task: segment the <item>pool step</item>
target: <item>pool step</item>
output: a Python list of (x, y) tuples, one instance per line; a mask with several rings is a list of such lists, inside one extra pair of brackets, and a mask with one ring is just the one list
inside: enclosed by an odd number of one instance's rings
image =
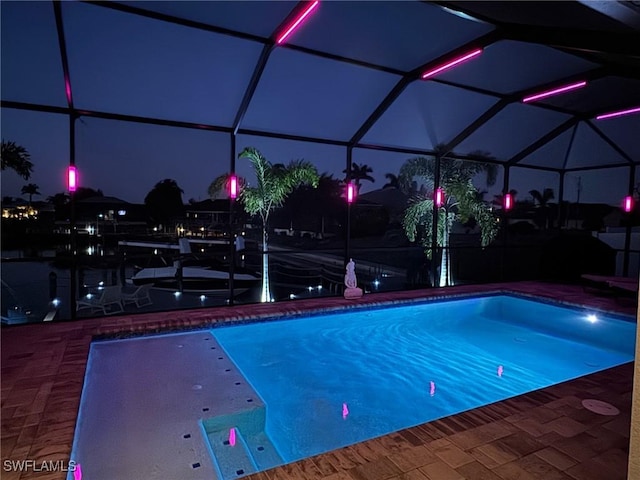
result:
[(275, 467), (284, 463), (282, 458), (277, 451), (264, 431), (261, 431), (253, 435), (246, 437), (246, 443), (249, 447), (250, 454), (258, 468), (258, 471), (260, 471)]
[[(276, 466), (284, 463), (265, 431), (265, 424), (266, 410), (263, 404), (238, 413), (217, 416), (203, 420), (203, 427), (211, 448), (216, 466), (223, 480), (234, 479)], [(230, 434), (232, 428), (235, 433), (235, 446), (230, 445)]]
[(232, 446), (229, 442), (229, 431), (221, 431), (209, 433), (207, 437), (210, 443), (213, 453), (215, 463), (223, 480), (227, 480), (241, 477), (258, 471), (258, 467), (254, 461), (240, 430), (236, 427), (235, 432), (236, 432), (235, 445)]

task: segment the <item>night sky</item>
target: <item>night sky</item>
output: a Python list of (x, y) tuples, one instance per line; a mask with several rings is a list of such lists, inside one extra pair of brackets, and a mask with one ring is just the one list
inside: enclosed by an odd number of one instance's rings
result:
[[(279, 47), (272, 51), (240, 128), (347, 142), (399, 80), (400, 73), (417, 67), (466, 42), (492, 30), (490, 25), (460, 18), (434, 6), (414, 2), (399, 10), (389, 2), (366, 3), (368, 15), (362, 16), (364, 2), (322, 2), (313, 16), (291, 37), (291, 43), (386, 66), (388, 71), (371, 69)], [(83, 3), (61, 3), (75, 108), (227, 127), (231, 126), (261, 51), (260, 42), (203, 31)], [(83, 116), (76, 123), (76, 164), (80, 172), (80, 184), (138, 204), (156, 183), (166, 178), (175, 179), (184, 192), (183, 201), (206, 199), (209, 182), (229, 169), (231, 142), (227, 133), (108, 120)], [(2, 100), (67, 107), (53, 8), (50, 2), (2, 2)], [(496, 102), (496, 98), (434, 81), (414, 81), (361, 140), (365, 144), (428, 150), (447, 142)], [(591, 62), (548, 47), (505, 40), (488, 46), (481, 57), (443, 74), (440, 79), (506, 94), (596, 67)], [(66, 115), (1, 108), (2, 138), (27, 147), (35, 167), (31, 180), (25, 181), (9, 170), (2, 173), (2, 196), (19, 196), (22, 185), (35, 182), (41, 190), (35, 201), (65, 190), (65, 169), (69, 159), (69, 123)], [(507, 107), (454, 149), (462, 155), (481, 149), (504, 161), (571, 117), (560, 113), (515, 102)], [(285, 2), (140, 2), (136, 5), (268, 37), (296, 4)], [(584, 124), (580, 122), (568, 157), (567, 151), (573, 131), (567, 131), (520, 163), (560, 167), (567, 156), (567, 167), (625, 163), (624, 159)], [(342, 179), (347, 147), (238, 134), (236, 153), (248, 146), (256, 147), (273, 163), (303, 158), (314, 163), (320, 171)], [(617, 205), (628, 189), (628, 168), (568, 173), (564, 199), (576, 201), (579, 176), (582, 184), (581, 202), (605, 202)], [(386, 173), (397, 173), (403, 161), (415, 155), (355, 148), (352, 161), (372, 166), (375, 183), (363, 182), (363, 192), (383, 187)], [(640, 143), (634, 139), (640, 129), (640, 115), (610, 120), (597, 125), (634, 159), (640, 158)], [(511, 186), (526, 198), (530, 189), (558, 188), (558, 174), (523, 168), (511, 168)], [(252, 178), (247, 160), (237, 160), (237, 173)], [(489, 191), (488, 199), (502, 189), (502, 175)], [(589, 93), (579, 92), (574, 97), (578, 103)]]

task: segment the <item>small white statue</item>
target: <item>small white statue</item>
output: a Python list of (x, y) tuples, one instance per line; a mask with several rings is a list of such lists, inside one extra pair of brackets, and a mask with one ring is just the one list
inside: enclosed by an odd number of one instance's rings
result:
[(357, 287), (357, 280), (355, 272), (355, 264), (352, 258), (346, 266), (346, 273), (344, 279), (345, 286), (344, 297), (347, 299), (360, 298), (363, 294), (363, 290)]

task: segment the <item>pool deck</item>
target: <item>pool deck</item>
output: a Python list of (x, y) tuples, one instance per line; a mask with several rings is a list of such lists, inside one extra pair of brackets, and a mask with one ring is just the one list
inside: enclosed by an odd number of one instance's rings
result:
[[(252, 480), (294, 479), (299, 480), (455, 480), (460, 479), (483, 480), (604, 480), (626, 479), (627, 471), (633, 378), (633, 363), (621, 366), (493, 404), (246, 477)], [(632, 301), (588, 294), (580, 286), (525, 282), (456, 287), (368, 295), (356, 302), (337, 298), (318, 298), (288, 302), (143, 314), (1, 328), (1, 406), (3, 479), (65, 479), (63, 472), (7, 471), (4, 460), (33, 460), (38, 467), (44, 462), (69, 461), (90, 343), (96, 336), (124, 336), (207, 327), (215, 323), (298, 313), (314, 310), (340, 310), (364, 304), (374, 304), (498, 291), (507, 291), (549, 298), (575, 305), (636, 316), (636, 305)], [(609, 402), (621, 410), (618, 416), (600, 416), (582, 407), (581, 401), (587, 397)]]

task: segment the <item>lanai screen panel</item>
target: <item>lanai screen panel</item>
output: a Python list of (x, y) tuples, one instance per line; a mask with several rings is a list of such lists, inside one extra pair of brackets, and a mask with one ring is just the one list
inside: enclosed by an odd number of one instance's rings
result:
[(21, 190), (23, 186), (32, 183), (38, 185), (40, 194), (33, 197), (33, 201), (41, 201), (58, 193), (66, 191), (66, 169), (68, 165), (69, 151), (69, 125), (68, 118), (62, 115), (3, 108), (1, 112), (2, 120), (2, 138), (7, 141), (11, 141), (26, 148), (30, 155), (30, 160), (34, 165), (31, 177), (27, 180), (23, 179), (12, 169), (3, 170), (0, 176), (2, 196), (29, 198), (22, 195)]
[(322, 2), (307, 23), (293, 35), (290, 43), (358, 60), (406, 71), (412, 70), (445, 53), (492, 30), (493, 26), (460, 18), (447, 12), (440, 7), (419, 2), (344, 2)]
[(420, 155), (414, 154), (383, 151), (368, 149), (354, 148), (352, 154), (352, 161), (360, 166), (366, 165), (370, 167), (372, 171), (368, 174), (375, 180), (373, 182), (365, 180), (361, 182), (361, 194), (374, 190), (383, 189), (387, 184), (387, 188), (397, 188), (396, 180), (399, 175), (400, 168), (407, 159), (413, 158)]
[(208, 198), (207, 188), (214, 178), (228, 171), (230, 155), (229, 135), (222, 133), (193, 129), (170, 127), (92, 118), (84, 118), (77, 124), (76, 143), (76, 164), (80, 172), (80, 185), (96, 189), (101, 189), (105, 195), (119, 198), (132, 203), (143, 203), (145, 197), (156, 184), (166, 179), (174, 180), (183, 191), (182, 198), (185, 205), (189, 199), (204, 200)]
[(400, 76), (298, 52), (284, 48), (278, 48), (271, 54), (241, 127), (288, 134), (311, 136), (324, 139), (348, 140), (399, 80)]
[[(638, 137), (640, 130), (640, 112), (630, 115), (599, 120), (593, 120), (593, 125), (614, 141), (619, 147), (637, 163), (640, 163), (640, 141)], [(640, 106), (640, 101), (637, 105)]]
[[(554, 128), (570, 118), (570, 116), (532, 106), (520, 104), (511, 104), (481, 127), (457, 147), (456, 153), (468, 154), (478, 150), (488, 152), (499, 160), (507, 160)], [(562, 159), (555, 159), (554, 166), (560, 167)]]
[(469, 61), (439, 75), (438, 78), (476, 87), (503, 94), (513, 93), (595, 68), (594, 64), (582, 59), (545, 46), (530, 43), (504, 40), (488, 46), (479, 57)]
[(129, 1), (120, 3), (196, 22), (263, 37), (269, 37), (280, 23), (281, 24), (298, 2), (292, 1)]
[(363, 138), (363, 143), (397, 147), (432, 149), (437, 145), (449, 142), (469, 124), (497, 102), (496, 98), (434, 82), (418, 80), (410, 84)]
[(229, 125), (234, 118), (262, 47), (257, 43), (124, 13), (99, 6), (75, 2), (64, 2), (63, 9), (74, 98), (77, 108), (217, 125)]
[(610, 205), (616, 207), (621, 207), (624, 196), (627, 195), (629, 179), (629, 168), (623, 167), (621, 168), (608, 168), (583, 171), (569, 172), (565, 177), (566, 180), (573, 178), (573, 191), (576, 192), (572, 194), (570, 184), (565, 184), (565, 197), (568, 201), (576, 201), (578, 184), (577, 179), (580, 178), (580, 203), (601, 203)]
[(2, 66), (1, 70), (2, 99), (7, 100), (59, 106), (66, 106), (65, 88), (53, 6), (51, 2), (2, 2), (1, 22)]
[(529, 168), (516, 167), (510, 169), (509, 178), (509, 190), (516, 190), (515, 201), (525, 201), (534, 202), (533, 198), (531, 194), (531, 190), (536, 190), (542, 194), (546, 188), (552, 189), (554, 194), (554, 199), (549, 202), (556, 204), (559, 192), (559, 174), (554, 172), (529, 169)]
[(521, 160), (518, 164), (553, 168), (563, 168), (564, 163), (568, 156), (570, 149), (572, 136), (574, 131), (577, 127), (576, 125), (542, 146)]
[(621, 164), (625, 164), (629, 163), (619, 153), (599, 136), (589, 126), (582, 122), (579, 124), (574, 143), (567, 162), (566, 168), (578, 168), (594, 166), (601, 166)]

